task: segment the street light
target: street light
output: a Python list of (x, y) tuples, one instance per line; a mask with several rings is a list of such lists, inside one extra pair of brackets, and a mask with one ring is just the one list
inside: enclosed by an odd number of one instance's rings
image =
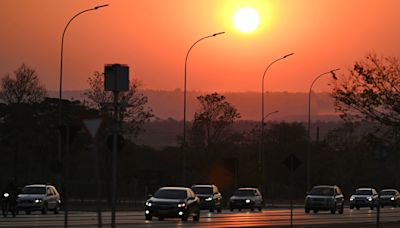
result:
[[(266, 74), (268, 70), (274, 63), (278, 61), (286, 58), (294, 54), (295, 53), (291, 53), (286, 55), (275, 60), (268, 65), (265, 70), (262, 77), (262, 88), (261, 93), (262, 97), (261, 106), (261, 138), (259, 156), (259, 167), (261, 172), (261, 176), (262, 180), (261, 183), (264, 183), (264, 179), (265, 174), (264, 169), (265, 171), (264, 165), (263, 156), (262, 156), (264, 148), (263, 149), (264, 129), (264, 118), (265, 120), (264, 111), (264, 81)], [(264, 184), (262, 184), (262, 188), (264, 188)], [(263, 192), (265, 191), (263, 190), (262, 190)]]
[[(66, 25), (62, 34), (61, 47), (60, 69), (60, 79), (59, 90), (58, 111), (58, 124), (60, 128), (62, 124), (62, 86), (63, 64), (63, 53), (64, 37), (67, 29), (69, 25), (75, 18), (84, 13), (89, 11), (96, 10), (100, 8), (108, 6), (108, 4), (104, 4), (106, 5), (100, 5), (93, 8), (88, 9), (81, 11), (73, 16), (68, 22)], [(59, 166), (61, 164), (62, 144), (62, 139), (61, 128), (59, 129), (58, 138), (58, 162)], [(68, 210), (67, 203), (65, 200), (65, 216), (64, 227), (68, 226), (67, 220), (68, 222)], [(61, 184), (61, 174), (59, 174), (58, 181), (59, 187)], [(67, 198), (67, 195), (64, 191), (64, 197)], [(66, 129), (66, 134), (68, 134), (68, 129)]]
[(186, 181), (186, 154), (185, 150), (186, 142), (186, 83), (187, 67), (187, 63), (189, 55), (192, 49), (196, 44), (205, 39), (214, 37), (218, 35), (224, 34), (226, 32), (217, 32), (219, 33), (214, 33), (214, 34), (203, 37), (198, 40), (191, 46), (187, 52), (185, 60), (184, 71), (184, 101), (183, 108), (184, 106), (183, 125), (183, 172), (183, 182), (185, 185)]
[(279, 112), (279, 110), (274, 110), (276, 111), (273, 111), (269, 113), (264, 116), (264, 120), (269, 116), (271, 115)]
[(318, 79), (327, 74), (332, 74), (332, 78), (335, 80), (337, 80), (337, 78), (334, 72), (340, 69), (338, 68), (321, 74), (316, 77), (312, 82), (309, 90), (308, 99), (308, 136), (307, 155), (307, 168), (306, 166), (307, 172), (307, 192), (310, 188), (310, 156), (311, 136), (310, 132), (311, 116), (311, 96), (312, 88), (314, 84)]

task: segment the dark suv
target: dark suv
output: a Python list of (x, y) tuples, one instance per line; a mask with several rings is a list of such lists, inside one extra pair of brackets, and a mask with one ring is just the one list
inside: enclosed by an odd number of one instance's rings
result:
[(330, 210), (333, 215), (337, 210), (342, 215), (344, 208), (344, 197), (339, 187), (335, 185), (332, 186), (328, 185), (320, 185), (318, 186), (314, 186), (311, 191), (307, 193), (305, 200), (305, 213), (309, 213), (311, 209), (315, 213), (321, 210)]
[(152, 220), (152, 216), (158, 217), (159, 220), (162, 220), (167, 217), (172, 217), (181, 218), (182, 221), (187, 221), (189, 216), (193, 216), (193, 221), (199, 221), (200, 215), (200, 200), (196, 195), (190, 188), (182, 187), (163, 187), (156, 191), (153, 196), (148, 199), (145, 204), (145, 220)]
[(369, 207), (372, 211), (377, 205), (378, 199), (378, 195), (377, 191), (373, 188), (358, 188), (355, 192), (350, 198), (350, 209), (356, 208), (357, 210), (361, 207)]
[(217, 212), (221, 212), (221, 208), (222, 196), (217, 187), (218, 186), (212, 185), (194, 185), (190, 188), (196, 193), (200, 200), (200, 205), (201, 209), (207, 209), (211, 212), (215, 212), (214, 211), (216, 208)]

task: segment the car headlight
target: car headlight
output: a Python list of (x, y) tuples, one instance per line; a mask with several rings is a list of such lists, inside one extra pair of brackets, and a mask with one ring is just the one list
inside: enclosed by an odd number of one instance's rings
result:
[(204, 200), (206, 201), (212, 201), (213, 198), (211, 197), (209, 197)]
[(6, 198), (9, 197), (9, 193), (5, 193), (2, 195)]
[(37, 203), (41, 203), (43, 201), (41, 199), (37, 199), (33, 202)]
[(352, 196), (350, 197), (350, 201), (352, 201), (356, 198), (353, 196)]
[(372, 197), (367, 197), (368, 202), (369, 201), (372, 201)]
[(177, 207), (178, 205), (178, 209), (179, 208), (185, 207), (187, 205), (184, 203), (178, 203)]
[(252, 201), (250, 199), (246, 199), (245, 201), (246, 203), (250, 203)]
[(395, 197), (391, 197), (392, 202), (394, 199), (395, 201)]
[(152, 202), (147, 201), (146, 204), (146, 206), (151, 207), (152, 206)]

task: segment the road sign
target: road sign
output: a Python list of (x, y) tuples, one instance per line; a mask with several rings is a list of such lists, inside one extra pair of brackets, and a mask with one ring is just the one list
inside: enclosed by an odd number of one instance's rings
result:
[(295, 156), (295, 155), (291, 153), (291, 154), (287, 156), (287, 157), (283, 162), (284, 165), (291, 171), (293, 171), (297, 169), (302, 163), (300, 159)]
[(83, 126), (84, 124), (85, 129), (89, 134), (92, 138), (93, 139), (95, 139), (100, 127), (102, 123), (102, 118), (83, 118), (82, 120)]

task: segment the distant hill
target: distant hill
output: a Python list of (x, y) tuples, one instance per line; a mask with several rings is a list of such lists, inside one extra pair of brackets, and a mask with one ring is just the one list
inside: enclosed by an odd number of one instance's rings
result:
[[(273, 92), (265, 94), (265, 102), (264, 106), (266, 114), (273, 111), (278, 110), (279, 112), (268, 117), (268, 120), (283, 121), (307, 121), (308, 117), (308, 93)], [(183, 92), (178, 89), (173, 91), (145, 90), (141, 91), (148, 97), (148, 105), (152, 108), (157, 119), (164, 120), (166, 119), (183, 120)], [(225, 96), (229, 102), (235, 106), (242, 116), (241, 120), (261, 120), (261, 94), (254, 92), (224, 92), (220, 94)], [(339, 119), (337, 114), (334, 111), (333, 100), (328, 93), (313, 93), (311, 99), (311, 113), (312, 121), (336, 121)], [(196, 97), (207, 93), (204, 92), (190, 91), (187, 94), (187, 119), (190, 120), (194, 117), (194, 112), (199, 110)], [(63, 91), (63, 98), (81, 100), (83, 91)], [(58, 97), (58, 92), (49, 92), (49, 97)]]
[[(156, 148), (162, 148), (166, 146), (177, 146), (178, 142), (178, 137), (182, 136), (183, 126), (183, 92), (180, 90), (168, 91), (145, 90), (141, 91), (148, 97), (148, 104), (153, 110), (156, 117), (153, 121), (145, 124), (145, 132), (136, 139), (136, 143), (150, 146)], [(273, 92), (275, 93), (266, 93), (265, 97), (265, 114), (278, 110), (279, 112), (270, 116), (266, 119), (267, 123), (283, 121), (292, 122), (296, 121), (305, 123), (308, 119), (308, 93)], [(254, 92), (227, 92), (222, 94), (227, 98), (227, 100), (236, 107), (241, 114), (241, 121), (237, 122), (233, 127), (236, 131), (250, 130), (260, 123), (261, 115), (261, 94)], [(312, 122), (311, 132), (312, 138), (316, 139), (317, 134), (316, 129), (319, 128), (319, 133), (321, 140), (328, 131), (338, 126), (338, 115), (334, 113), (333, 101), (328, 93), (314, 93), (311, 98)], [(198, 110), (198, 106), (196, 97), (207, 93), (203, 92), (191, 91), (187, 93), (187, 115), (188, 121), (193, 120), (194, 112)], [(82, 95), (83, 91), (64, 91), (62, 96), (68, 99), (83, 100)], [(58, 92), (50, 92), (49, 96), (54, 97), (58, 97)]]

